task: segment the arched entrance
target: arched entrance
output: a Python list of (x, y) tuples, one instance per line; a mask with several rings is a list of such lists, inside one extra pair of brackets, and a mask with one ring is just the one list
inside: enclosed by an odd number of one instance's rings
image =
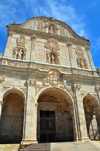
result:
[(23, 124), (24, 108), (24, 99), (23, 97), (17, 90), (13, 92), (13, 90), (11, 90), (7, 92), (4, 96), (3, 101), (2, 112), (0, 122), (0, 143), (3, 144), (9, 144), (20, 143), (22, 139), (23, 128)]
[(37, 120), (37, 138), (38, 142), (58, 142), (73, 141), (74, 139), (74, 123), (73, 118), (74, 120), (73, 106), (71, 98), (69, 97), (67, 93), (60, 89), (56, 88), (51, 88), (47, 89), (41, 93), (38, 99), (38, 103)]
[(95, 97), (89, 94), (90, 95), (85, 96), (83, 100), (84, 109), (85, 113), (86, 122), (87, 130), (88, 135), (91, 140), (100, 140), (100, 107), (98, 103), (98, 102)]

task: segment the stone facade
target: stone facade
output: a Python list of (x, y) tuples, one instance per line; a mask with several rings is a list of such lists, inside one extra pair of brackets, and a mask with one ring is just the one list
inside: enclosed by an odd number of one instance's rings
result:
[[(94, 139), (100, 140), (100, 113), (100, 76), (99, 69), (95, 68), (91, 55), (89, 45), (91, 44), (89, 40), (79, 36), (71, 29), (71, 27), (64, 23), (51, 17), (50, 18), (44, 17), (35, 17), (22, 24), (16, 24), (15, 23), (7, 25), (8, 33), (8, 37), (5, 49), (3, 54), (4, 55), (0, 54), (0, 114), (1, 118), (0, 123), (0, 136), (4, 143), (8, 141), (9, 142), (25, 144), (37, 143), (43, 141), (51, 141), (51, 136), (53, 141), (72, 141)], [(48, 133), (44, 133), (43, 130), (48, 130)], [(46, 129), (44, 127), (49, 121), (49, 126), (46, 125)], [(44, 134), (48, 135), (45, 138)], [(53, 128), (51, 133), (51, 128)]]

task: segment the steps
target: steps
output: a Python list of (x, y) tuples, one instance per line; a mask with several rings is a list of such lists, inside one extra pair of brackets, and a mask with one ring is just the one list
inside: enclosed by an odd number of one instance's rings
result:
[(0, 151), (18, 151), (19, 147), (19, 144), (0, 144)]
[[(20, 151), (100, 151), (100, 147), (99, 149), (98, 145), (96, 145), (90, 142), (65, 142), (63, 143), (46, 143), (32, 144), (27, 146), (23, 149), (19, 150)], [(100, 145), (99, 142), (98, 144)]]
[(27, 146), (23, 149), (19, 149), (19, 151), (50, 151), (50, 144), (52, 143), (40, 143), (38, 144), (32, 144)]

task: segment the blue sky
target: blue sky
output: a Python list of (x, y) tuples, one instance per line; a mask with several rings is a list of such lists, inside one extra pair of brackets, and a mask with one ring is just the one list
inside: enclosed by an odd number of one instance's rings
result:
[(70, 26), (71, 26), (74, 31), (81, 36), (85, 36), (85, 38), (90, 40), (91, 43), (90, 48), (92, 56), (94, 63), (95, 66), (100, 68), (100, 29), (99, 31), (100, 25), (100, 0), (4, 0), (0, 0), (0, 53), (3, 53), (6, 43), (7, 37), (7, 30), (6, 26), (14, 21), (19, 24), (24, 22), (31, 18), (38, 16), (44, 16), (48, 17), (52, 16), (54, 19), (58, 19), (66, 23)]

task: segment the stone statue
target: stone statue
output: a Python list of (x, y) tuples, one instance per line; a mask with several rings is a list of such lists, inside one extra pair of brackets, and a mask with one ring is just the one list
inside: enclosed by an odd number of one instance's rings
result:
[(55, 63), (55, 58), (53, 54), (51, 56), (51, 63)]
[(21, 47), (18, 54), (18, 59), (22, 59), (23, 52)]
[(14, 49), (13, 54), (13, 58), (16, 59), (17, 59), (18, 55), (18, 50)]

